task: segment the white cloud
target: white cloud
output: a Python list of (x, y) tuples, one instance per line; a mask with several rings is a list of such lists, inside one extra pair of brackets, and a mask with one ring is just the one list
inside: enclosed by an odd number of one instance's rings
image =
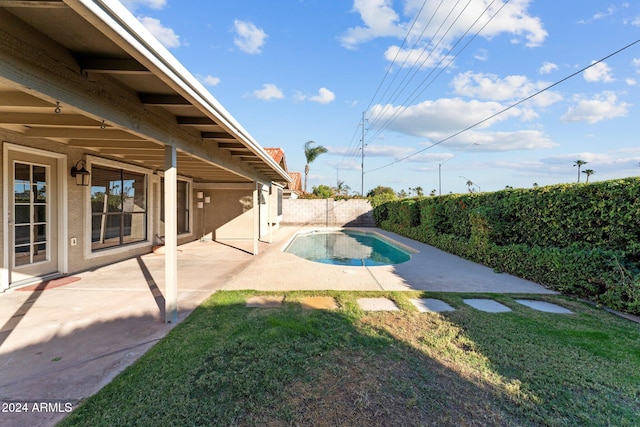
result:
[(234, 28), (237, 36), (234, 39), (234, 44), (243, 52), (251, 54), (258, 54), (262, 52), (262, 48), (268, 35), (261, 29), (256, 27), (253, 23), (238, 20), (234, 20)]
[(557, 65), (553, 63), (545, 61), (541, 67), (539, 69), (539, 74), (549, 74), (553, 71), (558, 69)]
[[(384, 123), (392, 119), (387, 129), (408, 135), (426, 137), (436, 140), (450, 135), (486, 119), (492, 115), (504, 109), (503, 105), (497, 102), (484, 102), (476, 100), (467, 101), (460, 98), (445, 98), (434, 101), (427, 101), (405, 108), (401, 106), (381, 105), (375, 105), (372, 110), (370, 123), (373, 129), (379, 123)], [(476, 130), (486, 128), (494, 123), (522, 115), (522, 111), (517, 108), (513, 108), (477, 126)]]
[(563, 154), (551, 156), (541, 159), (541, 162), (548, 165), (560, 165), (571, 166), (579, 159), (585, 161), (589, 164), (596, 162), (599, 163), (606, 163), (611, 162), (612, 158), (609, 154), (586, 152)]
[(321, 104), (326, 104), (331, 102), (336, 99), (335, 98), (335, 94), (333, 92), (326, 88), (322, 87), (319, 91), (318, 95), (312, 96), (308, 98), (308, 100), (313, 102), (317, 102)]
[(475, 59), (479, 61), (484, 61), (488, 60), (489, 56), (487, 50), (483, 49), (479, 49), (474, 55), (474, 59)]
[[(365, 149), (365, 155), (368, 157), (390, 157), (397, 159), (404, 157), (418, 150), (410, 147), (376, 144), (369, 144)], [(335, 154), (348, 155), (353, 154), (353, 148), (342, 146), (336, 147), (327, 147), (329, 154)]]
[(166, 0), (121, 0), (124, 6), (125, 6), (130, 10), (134, 10), (140, 6), (147, 7), (151, 9), (158, 10), (162, 9), (166, 4)]
[[(526, 76), (518, 75), (511, 75), (501, 79), (497, 76), (493, 74), (466, 72), (461, 73), (454, 77), (452, 84), (456, 94), (484, 100), (499, 101), (512, 101), (524, 99), (550, 85), (547, 81), (532, 82)], [(552, 91), (546, 91), (537, 95), (529, 101), (536, 106), (547, 106), (552, 104), (561, 100), (562, 98), (559, 94)]]
[(204, 77), (200, 77), (199, 80), (204, 84), (208, 86), (215, 86), (219, 84), (221, 80), (219, 77), (211, 76), (212, 75), (208, 75)]
[(559, 119), (564, 122), (585, 122), (593, 124), (605, 119), (609, 119), (626, 116), (628, 108), (630, 104), (623, 102), (619, 102), (615, 93), (610, 91), (605, 91), (591, 99), (576, 98), (576, 105), (569, 108), (567, 112)]
[(626, 80), (625, 78), (625, 83), (629, 86), (636, 86), (638, 81), (632, 78), (627, 78)]
[(400, 46), (392, 45), (385, 51), (384, 56), (388, 61), (398, 63), (403, 67), (413, 67), (415, 63), (420, 68), (434, 68), (442, 64), (448, 65), (452, 61), (453, 57), (449, 56), (443, 56), (442, 52), (433, 50), (427, 52), (423, 49), (404, 49), (400, 50)]
[(482, 132), (470, 137), (481, 144), (473, 150), (484, 151), (497, 152), (519, 150), (530, 150), (555, 147), (557, 144), (540, 130), (522, 130), (510, 132)]
[(614, 6), (609, 6), (605, 12), (599, 12), (595, 14), (591, 19), (596, 20), (611, 16), (616, 12), (616, 7)]
[[(472, 130), (464, 133), (445, 143), (447, 147), (455, 150), (464, 151), (468, 153), (487, 152), (500, 152), (522, 150), (531, 150), (556, 147), (558, 144), (551, 139), (543, 131), (537, 130), (521, 130), (509, 132), (501, 131), (476, 131)], [(447, 133), (438, 136), (439, 139), (447, 137)]]
[[(504, 33), (522, 36), (526, 39), (525, 45), (529, 47), (536, 47), (541, 45), (548, 35), (540, 19), (529, 15), (527, 10), (531, 0), (522, 0), (509, 3), (501, 10), (482, 32), (481, 35), (488, 38)], [(504, 2), (500, 1), (489, 9), (488, 15), (492, 16)], [(490, 0), (483, 0), (479, 6), (483, 9), (492, 1)], [(479, 15), (479, 13), (473, 12), (472, 17)]]
[(253, 91), (253, 96), (258, 99), (265, 100), (280, 99), (284, 98), (283, 92), (274, 84), (264, 84), (262, 89)]
[(365, 26), (349, 28), (344, 36), (340, 38), (342, 46), (349, 49), (354, 49), (357, 45), (379, 37), (385, 37), (389, 36), (402, 37), (405, 32), (403, 26), (398, 24), (399, 16), (393, 9), (392, 0), (355, 0), (352, 11), (359, 13)]
[(584, 71), (583, 78), (588, 82), (600, 82), (609, 83), (615, 81), (612, 75), (612, 71), (606, 63), (602, 62), (596, 63), (596, 61), (592, 61), (593, 66)]
[[(397, 11), (393, 9), (393, 2), (389, 0), (354, 0), (353, 12), (359, 13), (364, 25), (350, 28), (346, 32), (340, 39), (344, 47), (352, 49), (365, 42), (381, 37), (404, 38), (417, 12), (424, 6), (408, 39), (411, 46), (417, 43), (416, 49), (424, 50), (432, 40), (442, 40), (441, 45), (438, 49), (440, 55), (449, 48), (453, 40), (461, 36), (472, 26), (471, 34), (483, 27), (504, 3), (503, 1), (487, 0), (479, 0), (472, 2), (448, 2), (445, 7), (440, 7), (439, 2), (425, 2), (421, 0), (408, 0), (404, 1), (403, 20)], [(481, 36), (491, 38), (504, 33), (511, 34), (520, 39), (524, 38), (527, 46), (532, 47), (541, 45), (548, 35), (539, 18), (528, 15), (530, 0), (521, 0), (508, 3), (482, 31)], [(437, 28), (447, 28), (447, 34), (443, 39)], [(483, 15), (474, 26), (474, 20)]]
[(138, 17), (141, 23), (167, 48), (173, 48), (178, 47), (181, 45), (179, 37), (174, 31), (174, 30), (168, 27), (164, 27), (159, 20), (154, 18), (148, 17)]
[(298, 91), (294, 96), (296, 101), (305, 101), (316, 102), (322, 104), (327, 104), (335, 100), (335, 94), (327, 88), (323, 87), (319, 89), (318, 95), (311, 95), (313, 96), (306, 95)]

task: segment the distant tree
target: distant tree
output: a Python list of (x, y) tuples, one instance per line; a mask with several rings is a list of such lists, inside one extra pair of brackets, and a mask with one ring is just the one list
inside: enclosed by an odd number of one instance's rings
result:
[(371, 197), (383, 194), (391, 194), (395, 196), (395, 192), (392, 187), (387, 187), (379, 185), (378, 186), (371, 190), (367, 193), (367, 197)]
[(437, 191), (436, 189), (432, 189), (430, 193), (431, 198), (432, 197), (436, 196)]
[(398, 198), (406, 198), (408, 196), (407, 192), (403, 189), (401, 189), (397, 194)]
[(415, 192), (417, 197), (421, 197), (424, 196), (424, 191), (422, 187), (420, 186), (418, 186), (413, 189)]
[(585, 174), (586, 174), (586, 183), (590, 182), (589, 181), (589, 177), (594, 174), (595, 174), (595, 171), (591, 169), (587, 169), (581, 172)]
[(337, 181), (337, 186), (335, 187), (335, 191), (337, 195), (348, 195), (349, 189), (350, 191), (350, 186), (349, 186), (343, 182), (345, 181), (338, 180), (340, 181)]
[(324, 199), (329, 198), (331, 198), (334, 194), (334, 192), (332, 188), (327, 185), (319, 185), (313, 187), (312, 192), (314, 195)]
[(505, 189), (513, 189), (513, 186), (507, 185), (506, 184)]
[(468, 187), (468, 191), (469, 193), (473, 193), (473, 191), (472, 187), (474, 184), (471, 180), (467, 180), (466, 184)]
[(539, 185), (537, 182), (534, 182), (532, 186), (534, 187), (532, 188), (536, 188), (540, 186)]
[(577, 166), (578, 168), (578, 183), (580, 182), (580, 178), (581, 166), (582, 166), (588, 163), (588, 162), (581, 160), (576, 160), (573, 165), (574, 167)]
[(327, 152), (326, 148), (320, 145), (316, 147), (312, 147), (311, 145), (316, 143), (313, 141), (307, 141), (304, 146), (304, 152), (306, 160), (305, 171), (304, 192), (307, 193), (307, 180), (310, 169), (310, 164), (320, 155)]

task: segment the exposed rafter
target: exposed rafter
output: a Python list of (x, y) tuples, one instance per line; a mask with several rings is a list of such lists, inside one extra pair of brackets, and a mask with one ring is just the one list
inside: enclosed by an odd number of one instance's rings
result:
[(191, 103), (189, 102), (183, 97), (179, 95), (153, 94), (139, 94), (140, 101), (146, 105), (150, 105), (165, 106), (170, 105), (187, 106), (191, 106)]
[(97, 73), (120, 74), (152, 74), (149, 70), (137, 61), (129, 58), (108, 58), (86, 57), (79, 57), (78, 62), (81, 68), (85, 71)]

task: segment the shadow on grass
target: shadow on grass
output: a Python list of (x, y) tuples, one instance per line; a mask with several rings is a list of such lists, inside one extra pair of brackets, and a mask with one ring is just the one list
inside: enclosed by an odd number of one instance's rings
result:
[[(492, 371), (485, 356), (477, 352), (463, 330), (440, 315), (428, 315), (404, 310), (393, 313), (364, 313), (356, 306), (353, 294), (326, 292), (337, 298), (341, 307), (338, 311), (306, 310), (296, 301), (302, 293), (288, 294), (282, 307), (271, 309), (245, 307), (245, 300), (252, 292), (218, 292), (138, 361), (64, 420), (62, 425), (336, 425), (372, 426), (409, 425), (525, 425), (536, 424), (517, 408), (536, 404), (536, 396), (518, 389), (520, 384)], [(405, 297), (390, 294), (402, 306), (406, 306)], [(428, 336), (438, 337), (431, 344)]]
[(491, 369), (503, 377), (517, 381), (521, 392), (536, 399), (532, 402), (525, 402), (521, 408), (532, 423), (540, 425), (606, 425), (629, 426), (640, 425), (640, 331), (635, 324), (589, 305), (561, 296), (525, 295), (529, 299), (536, 299), (561, 305), (575, 313), (570, 315), (540, 312), (514, 302), (520, 295), (491, 295), (492, 298), (510, 307), (513, 312), (498, 314), (481, 312), (464, 306), (461, 300), (478, 295), (449, 294), (441, 296), (460, 309), (447, 314), (447, 318), (461, 329), (479, 352), (489, 360)]

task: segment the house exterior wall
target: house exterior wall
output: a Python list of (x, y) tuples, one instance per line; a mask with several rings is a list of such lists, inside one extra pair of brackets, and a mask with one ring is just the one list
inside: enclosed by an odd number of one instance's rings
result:
[[(43, 139), (25, 138), (19, 134), (0, 130), (0, 141), (11, 150), (34, 149), (40, 150), (59, 156), (66, 156), (66, 168), (59, 171), (65, 187), (62, 193), (66, 195), (66, 220), (62, 228), (59, 238), (63, 240), (60, 251), (65, 260), (58, 273), (73, 273), (113, 263), (125, 259), (149, 253), (158, 241), (157, 236), (163, 236), (163, 224), (160, 218), (161, 205), (160, 190), (161, 177), (150, 170), (146, 170), (147, 196), (147, 241), (94, 252), (91, 251), (91, 240), (90, 207), (91, 187), (83, 187), (76, 185), (75, 179), (70, 176), (69, 168), (81, 160), (86, 160), (90, 169), (91, 163), (119, 166), (125, 169), (136, 168), (116, 160), (99, 157), (65, 145)], [(253, 184), (245, 184), (246, 189), (228, 190), (199, 190), (191, 183), (190, 209), (193, 214), (189, 233), (178, 235), (178, 244), (186, 243), (228, 224), (223, 235), (228, 238), (253, 238), (253, 219), (252, 202)], [(6, 187), (4, 180), (12, 170), (11, 165), (7, 165), (0, 150), (0, 185), (7, 193), (0, 197), (0, 217), (4, 225), (0, 230), (0, 241), (7, 242), (8, 210), (7, 201), (13, 194), (13, 189)], [(6, 273), (10, 267), (7, 263), (9, 245), (3, 244), (0, 248), (0, 267)], [(8, 273), (0, 285), (0, 291), (9, 287)], [(204, 203), (205, 198), (197, 199), (198, 192), (209, 198), (210, 203)], [(198, 208), (197, 201), (203, 201), (203, 208)]]
[[(279, 218), (274, 214), (276, 211), (273, 205), (277, 200), (270, 191), (271, 185), (264, 183), (260, 185), (258, 197), (259, 204), (256, 211), (253, 204), (254, 184), (229, 185), (221, 184), (206, 184), (196, 187), (195, 193), (201, 192), (203, 197), (196, 201), (203, 201), (202, 208), (195, 208), (194, 220), (196, 236), (206, 239), (217, 240), (223, 240), (238, 239), (245, 240), (254, 238), (254, 229), (255, 215), (259, 215), (259, 237), (264, 237), (269, 233), (271, 224), (272, 230), (279, 226)], [(205, 203), (208, 197), (211, 203)]]
[(373, 210), (368, 200), (364, 199), (334, 200), (335, 199), (285, 199), (283, 202), (283, 215), (282, 224), (293, 225), (349, 226), (376, 226), (373, 217)]
[(210, 203), (203, 203), (203, 209), (196, 209), (196, 225), (199, 235), (215, 240), (232, 238), (251, 239), (253, 235), (252, 186), (250, 185), (245, 189), (212, 189), (196, 190), (203, 192), (203, 201), (206, 197), (210, 197)]

